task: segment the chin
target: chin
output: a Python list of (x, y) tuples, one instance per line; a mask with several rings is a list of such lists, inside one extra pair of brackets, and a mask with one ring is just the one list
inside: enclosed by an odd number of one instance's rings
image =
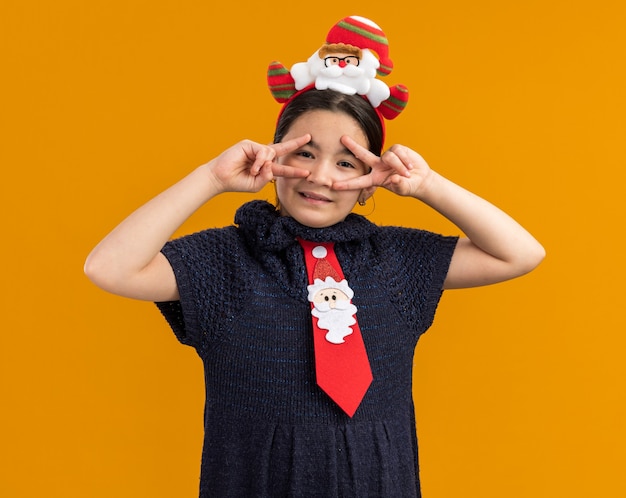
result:
[(330, 222), (307, 222), (303, 221), (299, 221), (301, 224), (307, 226), (311, 228), (321, 229), (322, 228), (326, 228), (341, 222), (342, 220), (338, 220)]
[(334, 219), (322, 218), (318, 216), (306, 216), (294, 215), (287, 212), (283, 209), (281, 209), (280, 213), (282, 217), (283, 216), (287, 216), (291, 217), (295, 220), (302, 225), (313, 228), (319, 229), (329, 227), (341, 222), (346, 218), (338, 219)]

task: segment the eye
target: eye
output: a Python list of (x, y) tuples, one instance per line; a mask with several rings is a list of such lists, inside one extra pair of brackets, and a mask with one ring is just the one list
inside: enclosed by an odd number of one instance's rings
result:
[(355, 169), (355, 166), (351, 163), (347, 161), (339, 161), (337, 164), (342, 167), (344, 168), (348, 168)]
[(305, 150), (302, 150), (295, 152), (295, 155), (306, 158), (313, 158), (313, 154), (310, 152)]

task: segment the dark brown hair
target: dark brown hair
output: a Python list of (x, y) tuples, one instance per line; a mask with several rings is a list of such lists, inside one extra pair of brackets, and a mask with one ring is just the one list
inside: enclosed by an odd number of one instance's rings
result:
[(368, 141), (369, 150), (373, 153), (380, 156), (382, 151), (384, 130), (381, 118), (376, 111), (366, 99), (358, 95), (348, 95), (332, 90), (321, 90), (311, 89), (296, 96), (285, 106), (278, 120), (274, 137), (274, 143), (281, 142), (297, 118), (309, 111), (320, 110), (326, 110), (336, 112), (342, 112), (355, 119), (366, 136)]

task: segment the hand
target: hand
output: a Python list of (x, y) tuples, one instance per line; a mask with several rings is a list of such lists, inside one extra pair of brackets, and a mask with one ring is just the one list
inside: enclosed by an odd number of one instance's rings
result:
[(307, 134), (297, 138), (276, 144), (264, 145), (248, 140), (241, 141), (225, 151), (216, 158), (203, 166), (209, 170), (217, 192), (256, 192), (260, 190), (275, 177), (306, 177), (309, 171), (292, 167), (275, 162), (278, 157), (289, 153), (309, 142), (311, 137)]
[(348, 136), (343, 136), (342, 142), (358, 159), (371, 168), (371, 173), (350, 180), (335, 183), (332, 187), (338, 190), (353, 190), (366, 189), (381, 186), (399, 195), (419, 198), (432, 172), (428, 164), (418, 153), (403, 145), (394, 145), (381, 156), (379, 157), (360, 145)]
[(465, 234), (457, 242), (444, 284), (445, 289), (480, 286), (499, 282), (520, 276), (534, 269), (545, 256), (545, 251), (536, 239), (507, 214), (492, 204), (431, 170), (425, 160), (413, 150), (401, 145), (394, 145), (379, 158), (350, 138), (343, 136), (342, 143), (361, 161), (372, 168), (370, 173), (350, 180), (335, 183), (332, 187), (339, 190), (358, 189), (368, 191), (380, 186), (400, 195), (414, 197), (437, 211), (458, 227)]

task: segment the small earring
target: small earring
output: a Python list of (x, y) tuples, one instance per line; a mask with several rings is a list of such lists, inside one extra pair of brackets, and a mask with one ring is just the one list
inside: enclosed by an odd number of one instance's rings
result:
[(359, 198), (358, 204), (361, 206), (365, 206), (366, 204), (366, 200), (365, 200), (361, 198), (360, 200)]

